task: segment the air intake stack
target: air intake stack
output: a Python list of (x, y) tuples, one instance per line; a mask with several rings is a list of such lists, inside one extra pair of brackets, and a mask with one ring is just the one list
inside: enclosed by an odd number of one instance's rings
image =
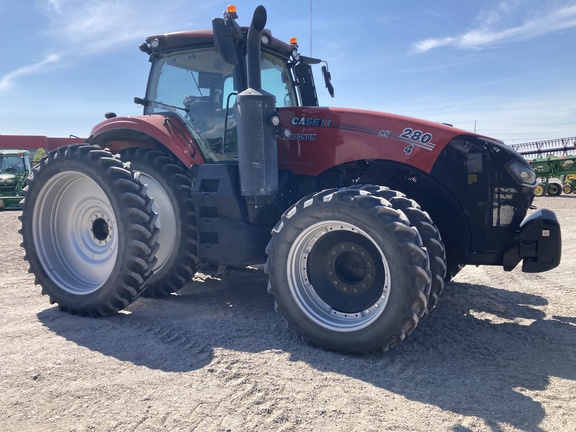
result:
[(271, 197), (278, 194), (278, 159), (276, 139), (276, 128), (272, 123), (272, 119), (277, 117), (275, 96), (261, 89), (261, 39), (267, 18), (266, 9), (262, 6), (257, 6), (247, 36), (247, 64), (248, 88), (237, 96), (235, 107), (235, 112), (237, 123), (238, 157), (241, 194), (246, 197), (248, 202), (256, 204), (267, 201), (266, 197)]

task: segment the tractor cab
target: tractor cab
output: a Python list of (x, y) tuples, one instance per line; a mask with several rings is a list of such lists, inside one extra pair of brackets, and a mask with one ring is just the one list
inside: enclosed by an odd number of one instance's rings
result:
[(28, 151), (16, 151), (2, 150), (0, 153), (0, 174), (7, 175), (27, 175), (31, 169), (29, 160), (28, 155)]
[(31, 171), (29, 156), (29, 152), (25, 150), (0, 150), (0, 209), (9, 208), (20, 208), (19, 202), (22, 198), (22, 190), (25, 185), (27, 176)]
[[(241, 91), (241, 85), (236, 78), (234, 67), (224, 62), (214, 47), (194, 49), (174, 52), (154, 57), (146, 98), (149, 102), (145, 107), (145, 114), (172, 113), (180, 118), (200, 146), (207, 161), (218, 162), (237, 158), (236, 123), (233, 112), (236, 95)], [(287, 61), (275, 53), (264, 52), (262, 62), (262, 76), (263, 88), (276, 97), (277, 106), (282, 107), (296, 106), (298, 102), (295, 87)]]
[[(144, 105), (144, 114), (163, 114), (170, 113), (178, 117), (198, 144), (207, 162), (218, 162), (235, 161), (238, 157), (236, 122), (233, 110), (237, 95), (249, 87), (249, 72), (245, 54), (249, 28), (237, 26), (235, 11), (229, 7), (222, 18), (214, 18), (212, 31), (196, 31), (173, 33), (149, 37), (139, 48), (149, 55), (152, 65), (145, 99), (135, 98), (136, 102)], [(274, 38), (269, 30), (264, 29), (261, 33), (261, 53), (259, 66), (259, 77), (262, 89), (275, 97), (275, 105), (279, 108), (303, 106), (317, 106), (318, 102), (311, 66), (323, 62), (318, 59), (302, 56), (298, 52), (297, 40), (293, 37), (288, 44)], [(329, 85), (329, 74), (325, 65), (322, 70)]]

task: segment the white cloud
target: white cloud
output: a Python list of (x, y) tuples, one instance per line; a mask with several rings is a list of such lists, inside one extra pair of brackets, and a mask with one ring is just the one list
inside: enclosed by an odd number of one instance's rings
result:
[(451, 46), (461, 49), (481, 49), (499, 43), (504, 43), (532, 39), (550, 33), (576, 27), (576, 5), (570, 5), (546, 12), (542, 15), (536, 15), (537, 11), (529, 18), (517, 25), (506, 26), (503, 22), (514, 17), (517, 8), (508, 2), (501, 2), (495, 9), (482, 13), (479, 18), (479, 22), (476, 27), (460, 35), (440, 38), (428, 38), (415, 43), (412, 48), (413, 53), (423, 53), (442, 46)]
[(46, 0), (46, 6), (50, 8), (53, 8), (56, 12), (60, 12), (61, 10), (62, 4), (67, 0)]
[(46, 56), (42, 61), (29, 65), (21, 67), (7, 74), (0, 78), (0, 91), (6, 90), (10, 87), (14, 80), (23, 76), (34, 74), (41, 72), (45, 70), (50, 67), (54, 67), (56, 63), (60, 60), (61, 56), (57, 54), (54, 54)]
[[(61, 67), (75, 62), (81, 62), (83, 57), (108, 52), (119, 47), (123, 48), (128, 44), (143, 41), (145, 37), (156, 32), (161, 33), (180, 29), (174, 26), (185, 26), (189, 28), (207, 27), (206, 23), (202, 25), (195, 24), (186, 19), (187, 16), (193, 17), (210, 8), (216, 0), (208, 1), (191, 6), (189, 0), (172, 0), (168, 2), (159, 2), (155, 0), (36, 0), (37, 10), (48, 19), (48, 28), (36, 30), (43, 33), (47, 53), (42, 61), (20, 67), (0, 77), (0, 92), (6, 90), (18, 79), (24, 76), (45, 72), (49, 68)], [(66, 64), (58, 61), (67, 58)]]
[(426, 39), (416, 43), (414, 46), (414, 52), (425, 52), (435, 48), (451, 45), (455, 42), (455, 37), (446, 37), (444, 38), (432, 38)]
[(162, 3), (160, 10), (156, 14), (149, 1), (91, 0), (87, 1), (69, 0), (46, 0), (49, 6), (44, 9), (51, 23), (49, 34), (60, 47), (70, 51), (84, 53), (92, 53), (106, 50), (115, 45), (133, 41), (138, 41), (147, 36), (150, 29), (161, 27), (165, 30), (171, 22), (178, 21), (179, 16), (176, 11), (182, 6), (182, 0)]

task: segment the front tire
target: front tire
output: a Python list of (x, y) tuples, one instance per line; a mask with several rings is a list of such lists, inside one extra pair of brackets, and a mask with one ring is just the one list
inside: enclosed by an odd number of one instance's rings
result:
[(407, 218), (384, 200), (358, 189), (344, 188), (323, 191), (302, 199), (286, 211), (272, 233), (272, 238), (267, 248), (268, 258), (266, 269), (269, 275), (269, 291), (275, 298), (278, 310), (285, 318), (289, 326), (297, 331), (304, 340), (323, 347), (343, 352), (367, 352), (387, 349), (397, 344), (413, 331), (426, 311), (427, 302), (425, 293), (430, 289), (428, 256), (418, 232), (410, 227)]
[(423, 245), (426, 249), (428, 253), (430, 262), (431, 282), (430, 292), (428, 296), (428, 311), (432, 310), (436, 305), (440, 296), (444, 289), (447, 270), (446, 255), (445, 247), (442, 240), (440, 233), (428, 214), (420, 208), (419, 204), (413, 200), (408, 198), (403, 193), (381, 186), (366, 185), (357, 187), (390, 202), (394, 208), (403, 212), (410, 222), (410, 226), (417, 229), (422, 239)]
[(157, 262), (154, 268), (154, 272), (143, 295), (147, 297), (162, 297), (177, 291), (189, 282), (199, 268), (196, 217), (190, 191), (190, 179), (187, 173), (186, 167), (173, 156), (161, 151), (144, 148), (130, 148), (119, 152), (122, 160), (130, 163), (132, 170), (140, 172), (140, 181), (148, 185), (147, 194), (153, 198), (157, 208), (160, 233), (158, 237), (159, 249), (157, 253)]
[(48, 295), (51, 303), (57, 303), (62, 310), (82, 315), (106, 315), (122, 309), (136, 299), (143, 291), (154, 267), (157, 242), (156, 214), (153, 210), (153, 202), (146, 194), (146, 189), (138, 179), (138, 175), (107, 151), (88, 145), (73, 145), (52, 151), (34, 168), (24, 191), (21, 215), (23, 244), (31, 272), (36, 275), (35, 283), (42, 286), (42, 293)]

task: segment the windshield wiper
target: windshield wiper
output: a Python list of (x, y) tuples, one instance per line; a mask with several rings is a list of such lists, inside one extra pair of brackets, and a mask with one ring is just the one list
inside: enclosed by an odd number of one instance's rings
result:
[(189, 109), (184, 107), (180, 107), (155, 101), (148, 100), (143, 98), (135, 97), (134, 102), (139, 105), (155, 107), (160, 108), (170, 108), (184, 111), (185, 112), (189, 112)]

